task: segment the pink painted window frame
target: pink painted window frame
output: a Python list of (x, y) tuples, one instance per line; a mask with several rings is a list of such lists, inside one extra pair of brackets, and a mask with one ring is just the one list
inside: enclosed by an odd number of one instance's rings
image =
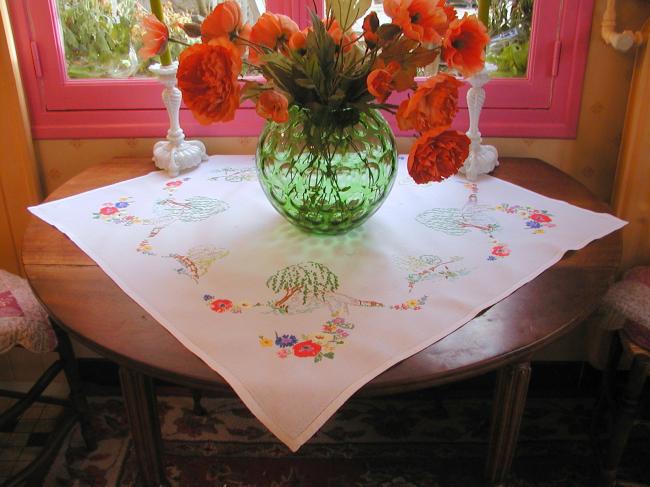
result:
[[(157, 137), (166, 132), (168, 120), (160, 98), (160, 86), (153, 80), (67, 80), (60, 34), (56, 21), (55, 0), (9, 0), (9, 4), (24, 84), (29, 101), (33, 136), (38, 139), (123, 137)], [(481, 131), (484, 136), (574, 138), (576, 134), (594, 0), (538, 0), (535, 5), (528, 72), (526, 79), (494, 79), (486, 87), (487, 97), (481, 118)], [(207, 126), (199, 125), (185, 108), (181, 110), (181, 119), (184, 130), (189, 136), (257, 136), (264, 124), (249, 104), (244, 104), (232, 122)], [(307, 0), (267, 0), (268, 10), (289, 15), (302, 26), (308, 24)], [(466, 88), (461, 95), (461, 107), (454, 126), (463, 132), (469, 124), (464, 101)], [(386, 114), (397, 136), (412, 135), (398, 129), (393, 117)], [(406, 95), (395, 95), (390, 101), (397, 103)]]

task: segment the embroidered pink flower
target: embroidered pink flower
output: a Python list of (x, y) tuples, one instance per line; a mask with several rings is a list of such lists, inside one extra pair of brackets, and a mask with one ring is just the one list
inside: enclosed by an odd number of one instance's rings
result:
[(108, 206), (100, 209), (100, 214), (105, 215), (111, 215), (117, 213), (119, 210), (113, 206)]
[(503, 245), (497, 245), (492, 248), (491, 253), (496, 256), (501, 257), (505, 257), (510, 255), (510, 251), (507, 246)]
[(286, 358), (289, 354), (290, 353), (286, 350), (288, 349), (280, 349), (277, 353), (278, 357), (281, 358)]
[(223, 313), (232, 310), (233, 305), (232, 301), (225, 299), (215, 299), (210, 305), (212, 310), (219, 313)]
[(548, 215), (541, 213), (534, 213), (529, 217), (533, 220), (540, 223), (546, 223), (552, 221), (552, 220)]
[(166, 186), (171, 187), (177, 187), (181, 185), (182, 185), (182, 181), (177, 180), (175, 181), (171, 181), (167, 183), (166, 182)]
[(296, 357), (313, 357), (317, 355), (320, 351), (322, 347), (318, 344), (310, 340), (307, 340), (296, 344), (293, 348), (293, 352)]

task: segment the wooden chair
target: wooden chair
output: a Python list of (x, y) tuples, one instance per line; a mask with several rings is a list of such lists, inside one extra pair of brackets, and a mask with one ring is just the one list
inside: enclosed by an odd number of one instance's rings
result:
[[(42, 485), (41, 479), (46, 473), (63, 440), (78, 419), (81, 424), (82, 435), (88, 448), (94, 451), (96, 444), (86, 417), (88, 406), (81, 387), (76, 361), (70, 341), (66, 333), (49, 318), (34, 296), (25, 280), (0, 269), (0, 353), (6, 352), (15, 346), (21, 346), (35, 353), (42, 353), (56, 350), (60, 358), (52, 364), (26, 393), (0, 389), (0, 395), (17, 399), (15, 403), (0, 415), (0, 429), (14, 422), (35, 402), (54, 404), (63, 406), (65, 412), (60, 419), (56, 428), (50, 435), (39, 456), (26, 467), (3, 482), (1, 487), (23, 485)], [(69, 400), (45, 396), (42, 393), (61, 370), (65, 374), (70, 390)]]
[(611, 487), (615, 485), (640, 485), (626, 483), (617, 479), (617, 470), (623, 454), (632, 428), (638, 416), (641, 397), (647, 377), (650, 372), (650, 266), (635, 267), (627, 272), (621, 281), (613, 285), (605, 296), (606, 318), (603, 322), (603, 327), (615, 331), (613, 338), (607, 367), (604, 374), (601, 404), (605, 403), (607, 398), (614, 398), (615, 374), (623, 358), (631, 363), (628, 377), (621, 397), (610, 401), (613, 405), (614, 415), (608, 444), (601, 463), (601, 475), (600, 484), (604, 487)]

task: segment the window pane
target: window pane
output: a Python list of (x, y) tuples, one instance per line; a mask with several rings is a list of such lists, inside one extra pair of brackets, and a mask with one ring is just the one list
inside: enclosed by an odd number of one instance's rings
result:
[(534, 0), (491, 0), (489, 28), (491, 39), (487, 52), (488, 69), (493, 70), (492, 77), (525, 77), (527, 70), (531, 26)]
[[(56, 0), (64, 47), (68, 77), (72, 79), (95, 78), (125, 78), (133, 76), (145, 77), (150, 75), (147, 67), (156, 60), (141, 61), (136, 54), (142, 43), (141, 19), (150, 12), (149, 0)], [(220, 2), (216, 0), (163, 0), (166, 24), (169, 25), (171, 37), (187, 43), (193, 43), (199, 40), (189, 38), (182, 29), (183, 24), (191, 22), (199, 22)], [(244, 21), (252, 24), (265, 10), (264, 0), (240, 0)], [(184, 46), (170, 42), (172, 56), (175, 60)]]

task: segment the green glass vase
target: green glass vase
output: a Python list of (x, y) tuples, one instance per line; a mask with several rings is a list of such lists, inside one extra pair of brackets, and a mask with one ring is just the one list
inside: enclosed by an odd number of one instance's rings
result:
[(256, 157), (259, 180), (266, 195), (274, 208), (290, 222), (306, 231), (321, 234), (338, 234), (346, 232), (362, 224), (379, 208), (392, 188), (397, 172), (397, 155), (394, 136), (389, 126), (378, 111), (361, 112), (346, 110), (316, 114), (312, 111), (294, 106), (289, 109), (289, 120), (284, 123), (267, 122), (258, 142)]

